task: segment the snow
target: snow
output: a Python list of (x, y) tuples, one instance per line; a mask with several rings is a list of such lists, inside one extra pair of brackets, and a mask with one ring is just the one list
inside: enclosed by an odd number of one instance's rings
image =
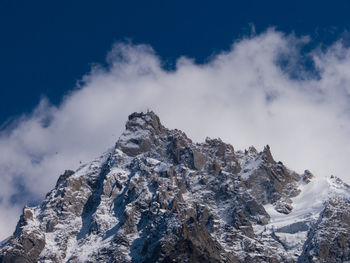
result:
[(239, 174), (239, 175), (244, 181), (248, 180), (251, 175), (253, 174), (256, 169), (258, 169), (261, 164), (263, 160), (256, 154), (250, 154), (246, 155), (243, 155), (241, 159), (240, 160), (241, 171)]
[(169, 170), (171, 165), (167, 163), (162, 162), (156, 167), (155, 167), (154, 171), (159, 173), (161, 172), (165, 172)]
[(289, 248), (287, 249), (292, 249), (296, 248), (301, 247), (303, 246), (304, 242), (307, 238), (307, 231), (301, 231), (303, 232), (298, 232), (294, 234), (284, 233), (279, 232), (275, 232), (275, 234), (283, 244), (284, 244)]
[(142, 126), (146, 123), (145, 120), (144, 120), (141, 118), (135, 118), (134, 121), (135, 123), (141, 126)]
[[(272, 218), (266, 226), (253, 225), (255, 233), (262, 236), (274, 236), (292, 256), (300, 253), (307, 236), (308, 228), (311, 223), (316, 221), (324, 206), (324, 202), (329, 198), (337, 195), (350, 196), (349, 189), (335, 178), (322, 179), (318, 178), (307, 184), (300, 181), (299, 186), (301, 193), (292, 199), (293, 211), (288, 215), (277, 212), (272, 204), (264, 205), (265, 209)], [(73, 236), (68, 238), (65, 256), (61, 255), (62, 262), (66, 262), (74, 255), (79, 262), (87, 261), (104, 248), (108, 248), (114, 235), (105, 236), (90, 234), (80, 240)], [(119, 165), (112, 166), (105, 180), (111, 180), (113, 186), (116, 179), (123, 187), (118, 193), (123, 192), (129, 181), (134, 183), (138, 188), (139, 198), (143, 200), (151, 200), (153, 195), (149, 188), (147, 181), (143, 181), (139, 172), (133, 174), (126, 167), (131, 159), (121, 152), (113, 149), (115, 158), (119, 161)], [(218, 230), (212, 234), (227, 251), (238, 250), (242, 249), (238, 243), (232, 244), (227, 241), (231, 238), (224, 228), (230, 221), (230, 209), (232, 202), (228, 200), (219, 204), (211, 202), (205, 204), (214, 216), (214, 228)], [(82, 221), (80, 217), (69, 223), (68, 229), (66, 223), (56, 225), (54, 233), (45, 233), (46, 245), (40, 256), (60, 255), (61, 241), (59, 237), (66, 236), (66, 232), (73, 232), (82, 228)], [(113, 230), (119, 221), (114, 214), (114, 202), (107, 197), (101, 195), (101, 202), (93, 216), (100, 230), (105, 233)], [(199, 183), (199, 179), (203, 174), (192, 177), (188, 175), (195, 171), (186, 168), (186, 177), (192, 181), (191, 191), (185, 191), (182, 196), (188, 208), (193, 207), (193, 203), (213, 194), (206, 186)], [(242, 170), (240, 175), (243, 180), (247, 180), (262, 163), (262, 159), (256, 154), (243, 155), (240, 159)], [(89, 164), (82, 167), (72, 176), (87, 176), (95, 173), (96, 169), (100, 169), (111, 153), (107, 152)], [(170, 170), (171, 164), (154, 158), (146, 157), (146, 166), (156, 173)], [(133, 210), (133, 202), (125, 206), (125, 213), (132, 215), (135, 225), (140, 221), (140, 212)], [(134, 231), (126, 235), (129, 244), (140, 238), (140, 232)], [(118, 249), (130, 260), (130, 247), (121, 244)], [(223, 172), (227, 176), (222, 185), (232, 186), (234, 178)], [(39, 227), (39, 221), (34, 220), (27, 225), (33, 228)], [(211, 180), (216, 180), (216, 177), (206, 174), (209, 185)], [(38, 210), (33, 208), (34, 218), (38, 218)], [(167, 209), (160, 209), (159, 213), (166, 213)], [(251, 252), (251, 256), (260, 256)], [(167, 177), (159, 180), (169, 180)], [(168, 221), (170, 225), (175, 222)], [(248, 237), (242, 235), (242, 239)]]
[(114, 148), (111, 148), (105, 152), (99, 157), (95, 159), (91, 162), (83, 165), (79, 167), (71, 177), (74, 178), (80, 178), (78, 177), (89, 175), (101, 167), (102, 167), (102, 164), (106, 162), (110, 155), (114, 152)]
[(140, 130), (132, 131), (126, 130), (120, 137), (118, 141), (122, 143), (124, 142), (124, 143), (132, 139), (138, 139), (142, 138), (147, 137), (150, 135), (150, 131), (146, 130), (144, 130), (138, 129)]
[(140, 146), (137, 144), (133, 142), (129, 141), (127, 141), (124, 145), (124, 147), (131, 149), (138, 149)]
[[(174, 164), (165, 158), (155, 154), (151, 155), (141, 154), (134, 158), (129, 157), (117, 148), (112, 148), (90, 163), (81, 166), (72, 176), (83, 180), (83, 185), (73, 201), (87, 200), (93, 189), (99, 197), (95, 208), (90, 210), (86, 218), (82, 218), (85, 214), (81, 216), (76, 216), (73, 211), (65, 211), (67, 218), (62, 217), (54, 228), (54, 232), (45, 234), (46, 245), (40, 256), (48, 258), (56, 254), (59, 262), (66, 262), (75, 257), (78, 262), (85, 262), (90, 260), (104, 248), (110, 248), (116, 233), (126, 239), (126, 243), (131, 244), (137, 239), (144, 238), (142, 230), (137, 229), (141, 220), (149, 220), (141, 217), (143, 209), (149, 209), (158, 218), (169, 211), (155, 201), (157, 196), (167, 195), (166, 199), (162, 201), (169, 203), (181, 192), (184, 202), (178, 204), (187, 209), (208, 209), (210, 213), (214, 231), (210, 234), (229, 252), (233, 252), (240, 255), (242, 259), (248, 254), (243, 251), (244, 241), (248, 240), (255, 246), (264, 246), (270, 242), (281, 243), (275, 248), (282, 253), (299, 254), (306, 239), (310, 225), (317, 220), (324, 207), (325, 200), (339, 195), (350, 198), (350, 190), (336, 178), (316, 178), (307, 184), (302, 181), (298, 182), (301, 193), (292, 199), (293, 211), (289, 214), (278, 213), (272, 204), (264, 205), (265, 210), (272, 217), (267, 225), (253, 225), (255, 233), (262, 238), (258, 241), (246, 236), (232, 225), (232, 216), (233, 208), (236, 204), (235, 197), (232, 193), (239, 195), (243, 191), (251, 190), (237, 184), (237, 176), (231, 172), (221, 171), (220, 176), (215, 176), (207, 171), (195, 171), (182, 164)], [(65, 197), (55, 188), (47, 200), (54, 201), (45, 207), (46, 213), (39, 208), (30, 208), (33, 213), (34, 220), (28, 220), (27, 229), (45, 229), (48, 218), (56, 216), (56, 211), (54, 205), (59, 205)], [(263, 163), (261, 155), (252, 149), (248, 151), (235, 153), (242, 171), (238, 174), (239, 182), (248, 180)], [(150, 136), (150, 131), (137, 126), (135, 131), (126, 130), (117, 142), (129, 148), (140, 147), (131, 140)], [(103, 188), (91, 189), (87, 182), (92, 177), (97, 178), (107, 161), (111, 166), (107, 175), (103, 174)], [(130, 262), (133, 258), (130, 251), (131, 245), (125, 245), (122, 241), (116, 248)], [(220, 191), (222, 186), (230, 194), (226, 200), (215, 199), (216, 191)], [(170, 186), (170, 178), (164, 175), (173, 164), (176, 172), (176, 179)], [(176, 216), (166, 219), (168, 227), (181, 227), (181, 223)], [(185, 182), (186, 177), (186, 188), (180, 190), (172, 186)], [(134, 121), (141, 126), (145, 124), (144, 120), (138, 118)], [(253, 251), (249, 255), (253, 257), (262, 255)], [(6, 244), (7, 240), (0, 242), (0, 249)], [(148, 222), (152, 229), (156, 227), (152, 222)], [(67, 196), (71, 194), (68, 189), (64, 189)], [(127, 225), (122, 223), (127, 219)], [(239, 243), (236, 236), (240, 236)], [(152, 182), (160, 187), (155, 187)], [(90, 227), (94, 227), (92, 232)]]
[(287, 214), (280, 213), (275, 210), (273, 205), (269, 204), (264, 206), (265, 209), (271, 217), (270, 225), (275, 228), (278, 228), (298, 222), (302, 220), (314, 220), (318, 218), (320, 212), (322, 211), (324, 202), (327, 198), (329, 193), (329, 184), (327, 180), (323, 179), (312, 180), (309, 184), (304, 185), (300, 185), (301, 192), (297, 197), (292, 198), (292, 202), (293, 209), (291, 213)]
[(271, 218), (270, 224), (276, 228), (284, 226), (303, 220), (316, 220), (318, 217), (324, 206), (324, 202), (333, 197), (339, 196), (350, 196), (349, 190), (342, 184), (337, 183), (336, 179), (330, 178), (316, 178), (308, 184), (300, 184), (299, 186), (301, 193), (297, 196), (292, 199), (293, 210), (290, 214), (286, 215), (287, 214), (278, 213), (271, 204), (266, 205), (265, 210), (270, 214)]
[(183, 200), (186, 202), (192, 200), (190, 199), (194, 199), (193, 198), (192, 194), (187, 191), (184, 193), (182, 193)]
[(307, 184), (300, 182), (299, 186), (301, 193), (292, 199), (293, 211), (289, 214), (278, 213), (272, 204), (265, 205), (264, 208), (271, 217), (269, 224), (265, 226), (254, 225), (254, 232), (258, 234), (267, 233), (274, 233), (283, 245), (295, 253), (300, 253), (303, 245), (307, 238), (309, 226), (317, 220), (324, 207), (325, 202), (331, 198), (339, 196), (350, 198), (350, 191), (345, 185), (336, 178), (316, 178)]
[(150, 157), (146, 158), (147, 162), (148, 163), (155, 166), (156, 165), (160, 164), (161, 162), (160, 161), (153, 158), (148, 158)]

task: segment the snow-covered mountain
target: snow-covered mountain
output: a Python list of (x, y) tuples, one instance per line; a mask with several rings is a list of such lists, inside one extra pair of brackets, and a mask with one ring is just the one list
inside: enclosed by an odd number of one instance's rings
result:
[(153, 112), (130, 114), (124, 132), (114, 146), (98, 158), (74, 171), (67, 170), (58, 180), (55, 188), (47, 194), (45, 199), (38, 207), (25, 207), (12, 237), (0, 244), (0, 262), (28, 263), (33, 262), (345, 262), (350, 260), (350, 187), (337, 178), (319, 179), (306, 170), (303, 174), (298, 174), (285, 167), (283, 163), (274, 161), (268, 145), (260, 153), (253, 147), (243, 151), (235, 151), (232, 146), (217, 139), (207, 139), (203, 144), (193, 143), (182, 131), (166, 129)]

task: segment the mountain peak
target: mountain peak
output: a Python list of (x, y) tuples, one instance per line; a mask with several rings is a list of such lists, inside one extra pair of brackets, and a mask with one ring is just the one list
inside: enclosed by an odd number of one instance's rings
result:
[(128, 116), (128, 120), (126, 124), (126, 129), (131, 129), (131, 127), (137, 126), (143, 129), (147, 129), (152, 128), (156, 131), (158, 131), (164, 128), (161, 124), (159, 117), (152, 111), (147, 111), (146, 113), (140, 112), (135, 112)]
[[(54, 189), (47, 194), (45, 199), (38, 207), (25, 207), (13, 236), (0, 246), (0, 263), (15, 262), (73, 262), (131, 262), (135, 263), (152, 262), (228, 262), (314, 262), (321, 258), (325, 262), (336, 262), (349, 259), (350, 235), (350, 213), (348, 208), (350, 201), (350, 188), (336, 178), (331, 179), (332, 191), (327, 191), (328, 183), (318, 184), (315, 177), (307, 170), (301, 175), (285, 167), (283, 163), (274, 161), (269, 145), (260, 153), (253, 146), (246, 151), (235, 151), (232, 145), (225, 143), (220, 139), (206, 139), (204, 143), (193, 143), (181, 130), (164, 128), (155, 112), (150, 111), (130, 114), (126, 123), (125, 130), (116, 143), (115, 148), (88, 164), (82, 166), (76, 171), (67, 171), (60, 176)], [(327, 243), (339, 237), (339, 241), (332, 243), (332, 251), (327, 251)], [(340, 233), (334, 226), (342, 225), (343, 229)], [(322, 199), (318, 198), (321, 191)]]
[(128, 116), (128, 120), (125, 126), (125, 130), (115, 145), (122, 150), (122, 151), (130, 156), (135, 156), (143, 152), (150, 151), (156, 140), (165, 133), (166, 129), (162, 125), (158, 116), (152, 111), (148, 111), (145, 113), (141, 112), (139, 113), (135, 112)]

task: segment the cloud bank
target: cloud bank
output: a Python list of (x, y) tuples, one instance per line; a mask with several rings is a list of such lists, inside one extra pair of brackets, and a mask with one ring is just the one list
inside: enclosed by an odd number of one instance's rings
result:
[[(123, 130), (128, 115), (135, 111), (144, 111), (149, 108), (157, 113), (166, 127), (183, 129), (191, 139), (201, 142), (206, 136), (219, 137), (233, 145), (237, 149), (244, 149), (254, 144), (260, 151), (264, 145), (269, 144), (276, 159), (281, 160), (288, 166), (298, 172), (309, 169), (318, 176), (336, 175), (349, 182), (348, 162), (350, 154), (350, 49), (337, 42), (326, 49), (317, 48), (305, 55), (300, 50), (309, 39), (287, 35), (271, 29), (262, 34), (237, 40), (228, 51), (213, 56), (204, 64), (198, 65), (187, 57), (178, 58), (176, 69), (169, 71), (164, 69), (161, 59), (148, 45), (116, 44), (107, 57), (108, 67), (96, 66), (84, 76), (79, 86), (65, 97), (61, 105), (56, 107), (44, 98), (32, 114), (23, 116), (10, 126), (2, 129), (0, 135), (0, 239), (4, 239), (13, 231), (23, 205), (42, 199), (44, 194), (53, 187), (59, 175), (66, 169), (75, 169), (83, 162), (89, 161), (113, 145)], [(301, 65), (306, 56), (315, 66), (312, 71)]]

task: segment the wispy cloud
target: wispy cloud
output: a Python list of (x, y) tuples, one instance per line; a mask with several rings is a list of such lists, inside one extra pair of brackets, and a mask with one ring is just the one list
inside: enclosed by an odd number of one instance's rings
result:
[(317, 72), (316, 76), (299, 63), (306, 57), (299, 50), (309, 39), (284, 34), (271, 29), (263, 34), (245, 38), (234, 43), (230, 51), (220, 53), (205, 64), (198, 65), (188, 58), (179, 58), (175, 70), (167, 71), (162, 68), (162, 61), (148, 45), (116, 44), (108, 56), (108, 68), (96, 66), (83, 79), (79, 87), (67, 96), (57, 108), (44, 99), (32, 114), (20, 118), (0, 133), (0, 239), (8, 236), (13, 229), (23, 205), (42, 198), (45, 193), (53, 187), (58, 175), (66, 169), (76, 169), (81, 162), (87, 162), (112, 146), (123, 129), (126, 118), (131, 112), (151, 109), (158, 113), (163, 123), (170, 128), (180, 128), (196, 141), (203, 141), (206, 136), (219, 137), (233, 144), (236, 149), (243, 149), (255, 144), (260, 149), (266, 144), (270, 145), (276, 158), (285, 162), (287, 166), (300, 172), (307, 168), (319, 176), (334, 174), (350, 182), (347, 164), (350, 154), (350, 50), (339, 41), (326, 50), (316, 49), (307, 54)]

